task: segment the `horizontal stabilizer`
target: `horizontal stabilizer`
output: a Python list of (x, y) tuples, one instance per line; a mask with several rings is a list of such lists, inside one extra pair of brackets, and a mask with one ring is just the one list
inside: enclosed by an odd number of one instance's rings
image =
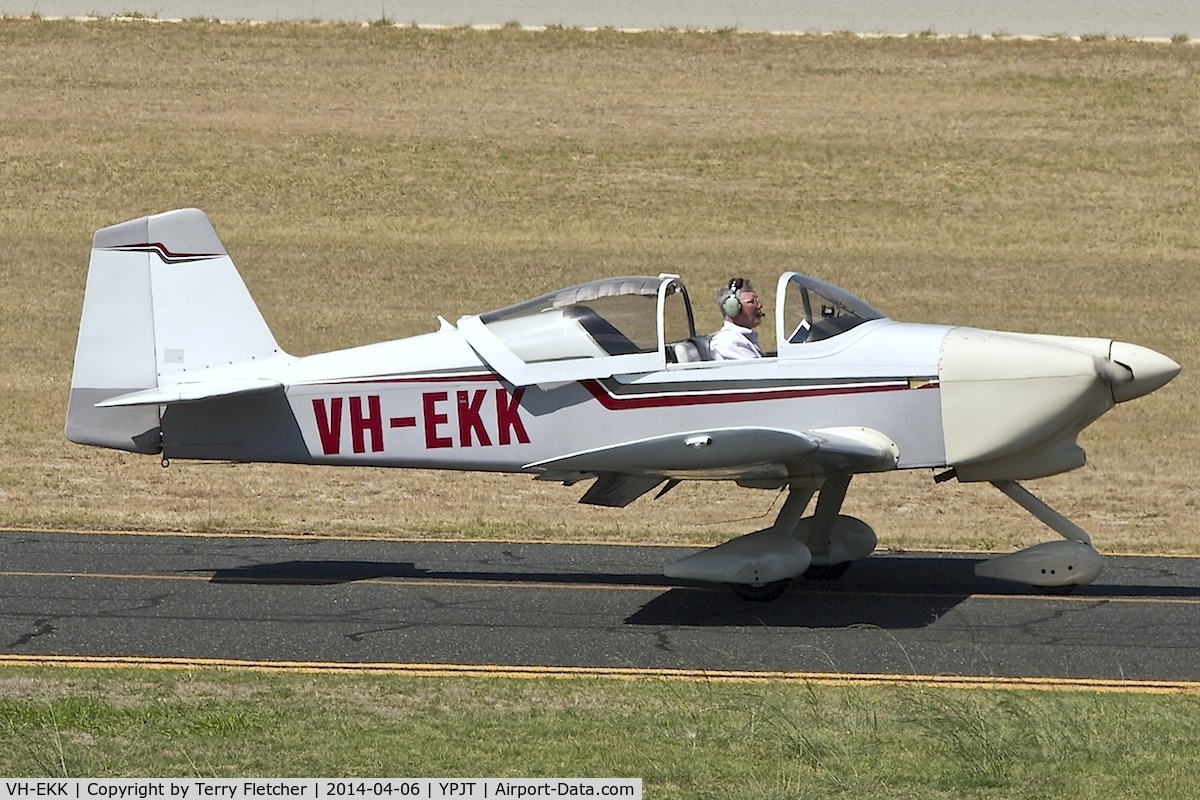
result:
[(190, 383), (183, 383), (119, 395), (96, 404), (97, 408), (125, 407), (130, 406), (158, 406), (190, 402), (237, 395), (254, 394), (282, 388), (282, 384), (274, 380), (262, 378), (245, 378), (222, 381), (206, 381)]

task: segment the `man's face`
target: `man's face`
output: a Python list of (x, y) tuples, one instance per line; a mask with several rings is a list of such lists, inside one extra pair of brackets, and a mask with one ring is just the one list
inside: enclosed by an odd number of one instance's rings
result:
[(746, 328), (755, 328), (760, 324), (764, 316), (761, 302), (756, 292), (751, 290), (743, 290), (738, 293), (741, 307), (737, 316), (731, 318), (734, 323)]

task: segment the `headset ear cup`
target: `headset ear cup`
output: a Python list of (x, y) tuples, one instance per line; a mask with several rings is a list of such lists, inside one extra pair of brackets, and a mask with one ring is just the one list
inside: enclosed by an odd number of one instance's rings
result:
[(739, 314), (741, 307), (740, 296), (739, 292), (734, 291), (722, 302), (722, 310), (725, 316), (731, 318), (735, 317)]

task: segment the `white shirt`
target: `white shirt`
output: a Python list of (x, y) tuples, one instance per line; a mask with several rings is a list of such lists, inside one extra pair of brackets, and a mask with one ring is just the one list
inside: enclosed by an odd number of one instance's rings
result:
[(764, 354), (758, 344), (758, 336), (754, 330), (737, 325), (727, 318), (720, 329), (711, 336), (709, 347), (713, 360), (734, 360), (759, 358)]

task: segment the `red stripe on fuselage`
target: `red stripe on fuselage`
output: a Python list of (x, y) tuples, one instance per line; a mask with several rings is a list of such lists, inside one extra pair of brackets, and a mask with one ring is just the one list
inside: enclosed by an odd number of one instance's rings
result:
[(907, 380), (884, 383), (849, 384), (757, 390), (751, 389), (720, 392), (706, 392), (629, 396), (618, 396), (611, 393), (599, 381), (589, 380), (581, 382), (601, 405), (610, 411), (715, 404), (842, 395), (905, 391), (915, 389), (937, 388), (939, 384), (935, 381), (911, 388)]
[[(907, 380), (900, 380), (768, 389), (744, 388), (729, 388), (722, 390), (683, 390), (665, 393), (663, 384), (651, 392), (626, 395), (612, 394), (600, 380), (589, 379), (578, 382), (606, 409), (614, 411), (775, 400), (935, 389), (941, 385), (934, 379), (915, 387)], [(306, 385), (327, 387), (366, 384), (490, 383), (505, 383), (502, 377), (494, 373), (445, 373), (432, 375), (366, 377), (318, 383)]]

